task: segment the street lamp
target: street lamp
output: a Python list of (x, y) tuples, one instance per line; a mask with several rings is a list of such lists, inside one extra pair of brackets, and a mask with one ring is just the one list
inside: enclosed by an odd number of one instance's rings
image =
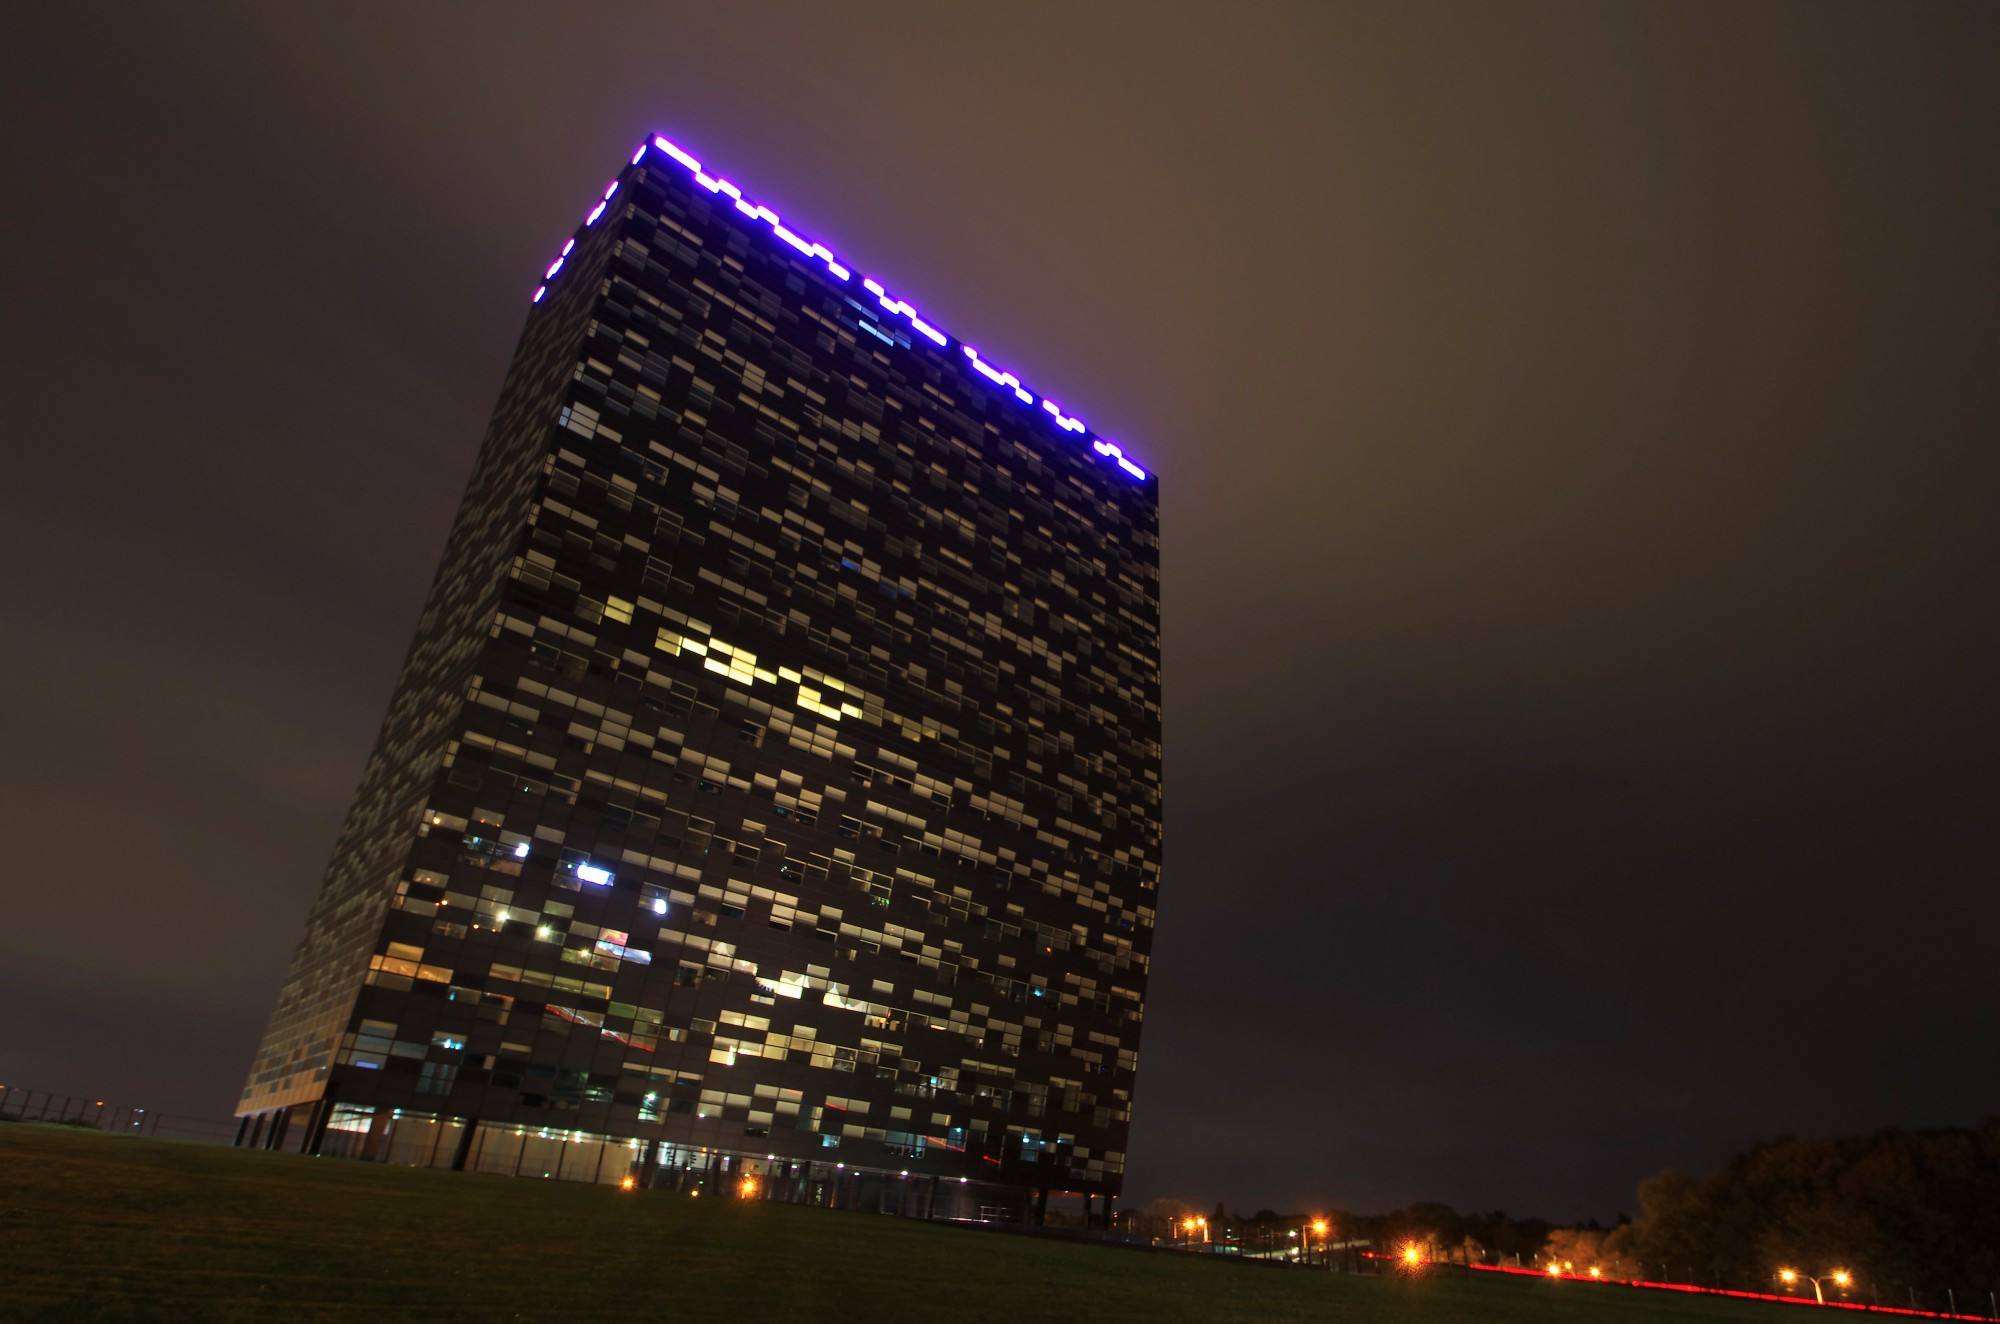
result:
[[(1825, 1301), (1821, 1279), (1815, 1276), (1802, 1274), (1789, 1268), (1779, 1269), (1779, 1277), (1787, 1286), (1794, 1285), (1802, 1276), (1814, 1286), (1817, 1303), (1824, 1305)], [(1832, 1282), (1841, 1289), (1845, 1289), (1851, 1285), (1851, 1276), (1844, 1270), (1835, 1270), (1827, 1275), (1827, 1280)]]

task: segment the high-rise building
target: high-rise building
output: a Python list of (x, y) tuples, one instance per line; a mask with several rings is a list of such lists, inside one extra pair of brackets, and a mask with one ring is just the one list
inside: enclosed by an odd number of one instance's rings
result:
[(242, 1143), (501, 1172), (761, 1190), (775, 1197), (958, 1216), (1019, 1216), (1049, 1189), (1115, 1197), (1125, 1160), (1160, 859), (1161, 721), (1156, 480), (1118, 447), (664, 138), (651, 138), (609, 186), (544, 274), (377, 741), (241, 1098)]

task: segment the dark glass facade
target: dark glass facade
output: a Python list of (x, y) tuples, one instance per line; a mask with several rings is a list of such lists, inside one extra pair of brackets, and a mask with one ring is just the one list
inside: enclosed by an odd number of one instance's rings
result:
[(403, 1161), (592, 1179), (744, 1185), (792, 1198), (964, 1215), (1018, 1216), (1038, 1188), (1116, 1196), (1124, 1166), (1160, 860), (1161, 782), (1157, 482), (1120, 452), (659, 139), (618, 177), (539, 290), (387, 715), (242, 1097), (243, 1141)]

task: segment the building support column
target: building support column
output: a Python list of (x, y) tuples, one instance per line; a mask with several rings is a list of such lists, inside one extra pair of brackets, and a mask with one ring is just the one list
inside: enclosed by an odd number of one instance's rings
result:
[(462, 1129), (450, 1165), (451, 1171), (464, 1171), (470, 1154), (475, 1133), (478, 1128), (478, 1119), (468, 1118), (463, 1121)]
[(385, 1106), (378, 1105), (370, 1119), (369, 1128), (364, 1138), (359, 1156), (364, 1161), (376, 1161), (382, 1147), (383, 1139), (390, 1120), (390, 1110)]
[(301, 1153), (316, 1156), (320, 1154), (334, 1105), (330, 1091), (314, 1103), (308, 1115)]

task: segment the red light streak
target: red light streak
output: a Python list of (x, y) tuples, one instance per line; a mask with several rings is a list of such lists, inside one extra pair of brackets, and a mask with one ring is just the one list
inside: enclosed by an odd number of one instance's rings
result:
[[(1741, 1299), (1779, 1302), (1809, 1306), (1920, 1318), (1972, 1321), (1976, 1324), (1988, 1320), (1986, 1316), (1947, 1313), (1889, 1306), (1873, 1306), (1861, 1303), (1828, 1301), (1823, 1306), (1800, 1295), (1765, 1293), (1706, 1287), (1693, 1284), (1658, 1282), (1638, 1280), (1591, 1279), (1582, 1275), (1565, 1275), (1564, 1279)], [(1545, 1270), (1476, 1264), (1468, 1267), (1482, 1271), (1524, 1276), (1542, 1279), (1548, 1277)]]

